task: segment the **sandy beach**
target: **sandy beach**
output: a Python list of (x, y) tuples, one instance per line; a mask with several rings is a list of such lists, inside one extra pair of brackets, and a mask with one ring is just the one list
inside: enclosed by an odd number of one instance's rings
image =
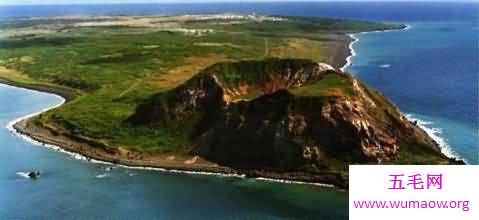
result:
[(163, 154), (152, 154), (133, 152), (121, 147), (117, 148), (113, 148), (97, 141), (82, 137), (68, 135), (59, 133), (51, 128), (43, 127), (32, 122), (31, 118), (25, 118), (14, 124), (12, 127), (19, 135), (23, 135), (27, 141), (31, 140), (43, 146), (68, 153), (77, 159), (123, 166), (124, 168), (142, 169), (173, 172), (240, 177), (246, 177), (257, 178), (260, 180), (290, 183), (318, 185), (318, 186), (329, 187), (337, 186), (341, 188), (348, 187), (342, 181), (338, 181), (334, 173), (326, 173), (319, 175), (311, 176), (301, 172), (289, 172), (281, 173), (265, 170), (237, 170), (212, 163), (193, 155)]
[(401, 29), (400, 29), (380, 30), (376, 31), (363, 32), (347, 34), (347, 37), (349, 37), (349, 41), (347, 45), (347, 50), (346, 54), (348, 54), (346, 57), (345, 62), (339, 69), (343, 72), (345, 72), (347, 68), (351, 65), (352, 65), (352, 58), (357, 55), (354, 49), (353, 45), (359, 41), (359, 39), (356, 35), (360, 34), (369, 33), (385, 32), (396, 31), (402, 31), (410, 29), (413, 26), (409, 25), (403, 25), (405, 26)]
[[(418, 119), (413, 117), (413, 115), (409, 114), (404, 114), (409, 121), (416, 121), (419, 127), (425, 131), (433, 140), (437, 142), (440, 148), (442, 153), (451, 158), (456, 158), (456, 159), (465, 161), (467, 164), (467, 161), (452, 151), (450, 146), (444, 138), (438, 135), (439, 131), (435, 128), (431, 128), (427, 126), (429, 123)], [(356, 56), (356, 52), (354, 48), (354, 44), (358, 43), (359, 39), (356, 35), (363, 34), (383, 32), (398, 31), (403, 31), (411, 29), (413, 27), (410, 25), (404, 25), (404, 28), (395, 30), (387, 30), (379, 31), (363, 32), (352, 34), (346, 34), (350, 39), (347, 49), (349, 55), (345, 58), (345, 64), (339, 69), (344, 73), (348, 67), (352, 64), (352, 58)], [(383, 65), (382, 68), (388, 68), (390, 65)]]
[[(237, 170), (207, 161), (194, 155), (182, 154), (153, 154), (130, 151), (125, 147), (113, 147), (99, 141), (85, 137), (62, 133), (51, 126), (34, 123), (33, 118), (42, 112), (17, 119), (11, 126), (13, 131), (31, 141), (38, 142), (38, 144), (71, 154), (76, 158), (96, 162), (109, 163), (124, 166), (128, 168), (155, 169), (160, 171), (194, 173), (203, 174), (258, 178), (262, 180), (291, 183), (303, 183), (331, 187), (347, 188), (347, 180), (339, 178), (339, 174), (333, 173), (325, 173), (314, 175), (301, 172), (279, 172), (264, 170)], [(354, 51), (351, 45), (356, 41), (353, 34), (335, 35), (339, 37), (331, 48), (330, 64), (335, 68), (343, 70), (350, 64)], [(25, 85), (0, 79), (0, 83), (56, 94), (64, 98), (66, 102), (71, 101), (76, 95), (72, 92), (50, 87), (42, 85)]]

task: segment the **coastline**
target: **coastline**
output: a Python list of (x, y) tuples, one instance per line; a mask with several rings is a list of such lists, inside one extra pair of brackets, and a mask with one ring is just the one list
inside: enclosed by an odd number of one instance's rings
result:
[(357, 54), (353, 46), (359, 41), (359, 37), (358, 39), (357, 35), (369, 33), (392, 32), (390, 31), (404, 31), (412, 28), (412, 26), (407, 24), (401, 29), (396, 29), (380, 30), (372, 31), (360, 32), (352, 34), (350, 33), (346, 35), (351, 39), (351, 40), (349, 44), (348, 43), (349, 54), (346, 58), (346, 64), (340, 68), (341, 73), (342, 72), (346, 72), (345, 71), (348, 67), (352, 65), (352, 58), (356, 56)]
[(0, 84), (2, 84), (14, 87), (25, 89), (53, 94), (63, 98), (65, 103), (73, 100), (78, 94), (73, 90), (71, 90), (67, 88), (63, 88), (46, 85), (40, 84), (32, 84), (20, 83), (16, 82), (6, 79), (0, 77)]
[[(60, 94), (54, 93), (11, 85), (0, 82), (3, 85), (32, 91), (48, 93), (56, 96), (60, 99), (59, 103), (30, 114), (17, 118), (9, 122), (6, 127), (12, 134), (32, 144), (54, 150), (68, 155), (77, 160), (81, 160), (89, 162), (121, 167), (128, 169), (149, 170), (163, 172), (199, 175), (205, 175), (240, 178), (249, 178), (261, 181), (295, 184), (302, 184), (328, 188), (335, 188), (339, 189), (344, 188), (344, 184), (334, 183), (330, 175), (321, 176), (314, 178), (302, 178), (301, 173), (294, 174), (290, 173), (283, 174), (279, 173), (263, 171), (242, 172), (230, 168), (217, 165), (212, 163), (192, 164), (184, 163), (187, 161), (179, 161), (171, 162), (163, 156), (163, 160), (158, 160), (158, 155), (145, 159), (143, 155), (139, 159), (123, 158), (117, 154), (124, 155), (124, 152), (108, 149), (104, 149), (100, 148), (93, 143), (88, 143), (88, 140), (83, 141), (70, 137), (64, 136), (60, 134), (53, 134), (50, 130), (34, 124), (31, 119), (47, 111), (61, 106), (67, 102), (67, 99)], [(325, 181), (319, 181), (324, 178)]]
[(450, 145), (448, 144), (446, 139), (440, 136), (441, 130), (437, 128), (431, 127), (426, 126), (433, 123), (432, 122), (424, 121), (418, 118), (415, 118), (413, 114), (404, 114), (406, 118), (410, 121), (416, 121), (418, 126), (423, 130), (438, 144), (440, 149), (441, 149), (441, 153), (450, 158), (455, 158), (455, 159), (464, 161), (467, 165), (468, 164), (470, 163), (455, 153), (450, 147)]
[[(412, 114), (402, 113), (410, 122), (417, 121), (418, 126), (427, 133), (427, 135), (433, 139), (437, 144), (444, 155), (450, 158), (454, 158), (458, 160), (461, 160), (468, 164), (468, 162), (454, 152), (450, 147), (446, 140), (437, 133), (440, 133), (440, 129), (430, 127), (426, 126), (432, 122), (423, 121), (415, 117), (414, 118)], [(377, 31), (361, 32), (353, 34), (346, 34), (352, 39), (348, 46), (350, 54), (346, 59), (346, 64), (340, 68), (340, 71), (345, 72), (347, 68), (352, 65), (352, 60), (357, 54), (353, 46), (360, 41), (357, 35), (362, 34), (383, 32), (398, 31), (403, 31), (411, 29), (412, 25), (407, 24), (401, 29), (396, 29)]]
[[(68, 154), (76, 159), (97, 163), (101, 163), (119, 166), (130, 169), (139, 169), (181, 173), (224, 176), (242, 178), (246, 177), (258, 180), (288, 183), (316, 185), (321, 187), (340, 188), (346, 188), (348, 184), (341, 180), (334, 174), (328, 173), (312, 176), (299, 172), (281, 173), (272, 171), (256, 170), (247, 171), (243, 170), (240, 171), (225, 167), (205, 161), (189, 163), (186, 162), (195, 158), (183, 158), (183, 160), (173, 161), (167, 159), (173, 155), (144, 155), (139, 153), (131, 152), (125, 149), (112, 148), (96, 140), (64, 134), (53, 129), (53, 128), (32, 124), (32, 118), (44, 112), (60, 106), (71, 99), (72, 97), (61, 91), (35, 87), (24, 86), (17, 83), (5, 83), (3, 79), (0, 82), (11, 86), (31, 89), (44, 92), (51, 93), (63, 98), (63, 101), (59, 104), (25, 116), (16, 119), (9, 123), (7, 127), (11, 132), (29, 142), (62, 152)], [(353, 41), (344, 41), (349, 43), (345, 48), (349, 49), (349, 54), (341, 53), (342, 59), (347, 63), (341, 68), (341, 72), (351, 65), (352, 58), (356, 55), (353, 46), (358, 40), (354, 34), (346, 34)], [(408, 29), (411, 26), (405, 26), (405, 28), (392, 30), (372, 31), (373, 32), (395, 31)], [(360, 32), (359, 34), (368, 32)]]
[(346, 57), (346, 64), (340, 68), (341, 73), (342, 72), (346, 72), (345, 71), (348, 67), (352, 65), (352, 58), (356, 56), (356, 53), (353, 47), (355, 43), (357, 43), (359, 40), (360, 39), (356, 37), (355, 34), (347, 34), (348, 37), (352, 39), (350, 43), (348, 44), (349, 54), (351, 54)]

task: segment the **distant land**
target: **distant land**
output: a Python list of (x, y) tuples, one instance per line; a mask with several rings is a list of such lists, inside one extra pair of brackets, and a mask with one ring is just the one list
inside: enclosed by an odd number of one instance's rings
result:
[(181, 170), (229, 173), (330, 184), (344, 188), (348, 186), (348, 165), (357, 163), (372, 164), (463, 164), (442, 154), (437, 143), (413, 122), (408, 121), (394, 104), (381, 94), (350, 75), (340, 71), (350, 53), (349, 45), (353, 40), (348, 34), (361, 32), (403, 29), (405, 25), (323, 18), (227, 14), (196, 14), (168, 16), (79, 16), (12, 19), (0, 25), (0, 82), (59, 94), (67, 100), (66, 104), (35, 117), (20, 122), (14, 126), (18, 131), (44, 143), (54, 144), (94, 159), (134, 166), (147, 166)]

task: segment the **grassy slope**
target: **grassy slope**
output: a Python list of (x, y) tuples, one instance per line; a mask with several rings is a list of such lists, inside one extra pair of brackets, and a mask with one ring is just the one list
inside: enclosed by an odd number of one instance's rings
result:
[(300, 96), (330, 96), (332, 95), (337, 96), (341, 96), (345, 95), (347, 96), (351, 96), (355, 95), (352, 86), (351, 79), (348, 77), (332, 73), (326, 75), (318, 82), (313, 83), (305, 85), (296, 89), (292, 90), (293, 94)]
[[(141, 151), (154, 152), (181, 151), (187, 144), (184, 134), (176, 129), (156, 129), (127, 127), (121, 122), (133, 113), (136, 106), (154, 93), (171, 88), (180, 83), (181, 79), (165, 86), (161, 80), (177, 77), (178, 71), (174, 70), (186, 66), (192, 67), (181, 70), (183, 75), (193, 74), (198, 68), (204, 68), (210, 62), (194, 62), (199, 58), (211, 56), (213, 62), (223, 60), (258, 59), (275, 56), (282, 56), (311, 58), (318, 61), (327, 60), (332, 49), (330, 44), (338, 33), (387, 28), (387, 26), (373, 23), (302, 18), (290, 18), (285, 22), (257, 22), (234, 25), (220, 25), (213, 22), (195, 22), (185, 23), (184, 27), (209, 28), (219, 31), (201, 36), (194, 36), (176, 32), (156, 31), (140, 28), (123, 27), (73, 28), (66, 33), (62, 32), (0, 39), (0, 65), (24, 73), (15, 75), (1, 74), (0, 77), (17, 82), (69, 88), (78, 94), (77, 98), (60, 108), (47, 113), (37, 121), (52, 125), (66, 132), (95, 138), (116, 146), (124, 146)], [(20, 22), (14, 25), (29, 26)], [(311, 43), (317, 47), (310, 47)]]

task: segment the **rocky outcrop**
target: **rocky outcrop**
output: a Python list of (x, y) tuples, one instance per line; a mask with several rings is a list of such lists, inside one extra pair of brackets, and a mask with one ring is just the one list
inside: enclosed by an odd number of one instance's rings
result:
[(185, 119), (186, 116), (192, 114), (200, 112), (210, 113), (210, 115), (217, 114), (225, 104), (223, 97), (223, 89), (213, 75), (208, 75), (204, 74), (199, 77), (195, 77), (173, 91), (166, 93), (161, 93), (157, 95), (149, 102), (142, 104), (137, 108), (137, 112), (127, 120), (135, 124), (140, 124), (161, 123), (166, 124), (170, 121), (174, 123)]
[[(325, 64), (320, 64), (305, 60), (287, 60), (248, 61), (236, 63), (217, 64), (203, 71), (176, 89), (155, 95), (147, 102), (138, 106), (137, 111), (126, 121), (137, 126), (173, 126), (189, 131), (191, 153), (222, 165), (228, 166), (252, 175), (259, 175), (264, 172), (288, 173), (314, 179), (315, 175), (336, 175), (335, 179), (347, 177), (347, 165), (353, 163), (398, 163), (411, 160), (402, 151), (409, 151), (419, 154), (425, 152), (438, 163), (450, 163), (449, 159), (442, 155), (437, 145), (425, 132), (402, 116), (398, 109), (378, 92), (372, 90), (351, 76), (334, 70)], [(314, 93), (318, 90), (318, 95), (304, 94), (296, 90), (303, 87)]]

